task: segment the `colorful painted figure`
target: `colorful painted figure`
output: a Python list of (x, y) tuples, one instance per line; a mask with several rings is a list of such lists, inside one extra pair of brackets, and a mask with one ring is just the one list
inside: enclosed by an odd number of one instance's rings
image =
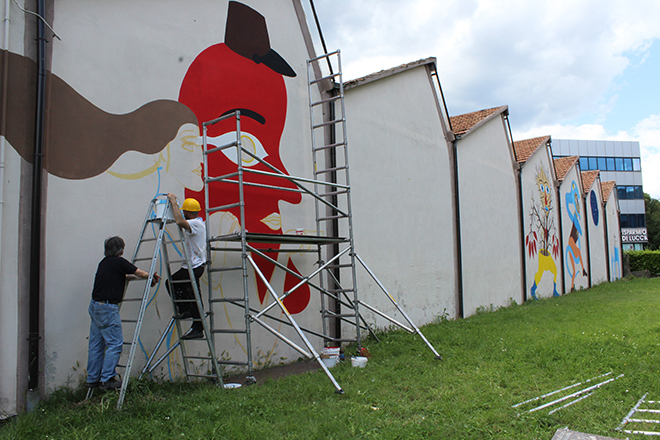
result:
[[(240, 2), (230, 1), (229, 5), (225, 38), (225, 42), (209, 47), (199, 54), (189, 67), (181, 85), (179, 101), (194, 111), (200, 127), (203, 123), (238, 110), (241, 112), (241, 138), (244, 146), (271, 166), (288, 175), (280, 155), (280, 141), (284, 128), (287, 110), (287, 93), (284, 76), (295, 77), (296, 73), (282, 57), (271, 48), (264, 16)], [(282, 234), (279, 201), (295, 204), (301, 203), (301, 196), (294, 184), (285, 179), (246, 172), (244, 178), (245, 223), (244, 227), (252, 233)], [(239, 201), (238, 185), (225, 182), (211, 182), (209, 186), (208, 206), (215, 207), (234, 204)], [(235, 147), (208, 156), (209, 176), (227, 175), (237, 170), (237, 155)], [(236, 139), (236, 123), (233, 117), (207, 128), (208, 148), (227, 144)], [(302, 312), (310, 301), (310, 287), (305, 285), (283, 300), (287, 310), (293, 314)], [(243, 167), (260, 172), (273, 172), (268, 166), (244, 154), (241, 159)], [(270, 280), (276, 267), (273, 263), (253, 253), (253, 257), (260, 271)], [(274, 260), (278, 259), (279, 244), (250, 243), (254, 248), (261, 249)], [(259, 300), (263, 304), (267, 292), (265, 284), (256, 277)], [(285, 276), (285, 289), (293, 287), (299, 280), (288, 272)], [(186, 189), (186, 197), (193, 197), (206, 203), (203, 193)], [(295, 273), (300, 273), (289, 256), (286, 266)], [(239, 219), (240, 207), (225, 209)], [(283, 189), (266, 188), (260, 185), (276, 186)]]
[[(619, 253), (619, 249), (617, 246), (613, 246), (613, 250), (611, 253), (612, 257), (611, 258), (611, 265), (613, 273), (613, 281), (617, 280), (621, 278), (621, 266)], [(613, 236), (612, 240), (616, 239)]]
[(575, 283), (575, 279), (577, 275), (576, 268), (577, 264), (580, 264), (583, 276), (587, 277), (587, 273), (584, 267), (583, 260), (581, 253), (581, 240), (582, 232), (580, 222), (581, 217), (580, 212), (580, 198), (577, 185), (574, 180), (571, 184), (571, 190), (566, 195), (566, 208), (568, 215), (572, 222), (568, 245), (566, 249), (566, 265), (567, 271), (571, 277), (571, 291), (574, 290)]
[(557, 269), (555, 261), (559, 253), (559, 241), (556, 234), (556, 230), (552, 213), (553, 209), (552, 191), (551, 186), (543, 167), (538, 167), (535, 179), (537, 186), (540, 201), (536, 203), (532, 194), (532, 208), (529, 215), (530, 219), (530, 231), (526, 238), (526, 245), (528, 249), (529, 256), (532, 257), (536, 255), (537, 243), (540, 239), (538, 255), (538, 267), (530, 293), (534, 299), (538, 299), (536, 293), (539, 284), (545, 272), (550, 272), (553, 276), (553, 296), (559, 296), (557, 289)]

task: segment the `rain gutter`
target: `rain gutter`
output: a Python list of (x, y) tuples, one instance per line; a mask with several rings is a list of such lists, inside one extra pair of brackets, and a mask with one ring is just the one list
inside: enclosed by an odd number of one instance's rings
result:
[[(32, 177), (30, 256), (28, 344), (28, 410), (33, 409), (39, 398), (39, 343), (41, 339), (40, 332), (40, 306), (41, 268), (42, 196), (43, 156), (45, 121), (46, 85), (46, 45), (45, 28), (43, 20), (37, 19), (37, 75), (34, 154)], [(40, 18), (45, 16), (45, 0), (37, 0), (37, 14)]]

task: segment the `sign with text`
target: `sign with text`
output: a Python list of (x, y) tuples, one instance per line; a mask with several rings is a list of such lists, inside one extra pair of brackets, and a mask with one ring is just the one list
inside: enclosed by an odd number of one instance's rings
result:
[(622, 237), (622, 244), (635, 243), (647, 243), (648, 241), (647, 228), (633, 228), (631, 229), (621, 229)]

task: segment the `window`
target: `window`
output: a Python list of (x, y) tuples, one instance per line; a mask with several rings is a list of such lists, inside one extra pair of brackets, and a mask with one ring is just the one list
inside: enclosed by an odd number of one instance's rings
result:
[(629, 227), (628, 224), (628, 215), (626, 214), (620, 214), (620, 226), (621, 228), (625, 228)]
[(641, 228), (646, 227), (645, 220), (645, 214), (620, 214), (620, 224), (621, 228)]
[(595, 157), (588, 157), (589, 165), (589, 170), (597, 170), (598, 168), (597, 158)]
[(607, 170), (610, 171), (614, 171), (616, 170), (615, 165), (615, 161), (613, 157), (608, 157), (607, 159), (606, 157), (607, 165)]
[(598, 157), (598, 169), (604, 171), (608, 170), (607, 169), (606, 158), (604, 157)]
[(633, 171), (641, 171), (641, 159), (639, 158), (633, 158), (632, 161), (633, 167)]
[(643, 191), (642, 186), (617, 186), (617, 193), (620, 200), (624, 200), (643, 199)]
[(616, 171), (624, 171), (623, 158), (615, 158), (615, 167)]
[(588, 164), (588, 158), (586, 157), (580, 157), (579, 162), (580, 168), (582, 171), (586, 171), (589, 169)]
[(618, 186), (617, 189), (618, 196), (619, 200), (625, 200), (627, 197), (626, 187), (624, 186)]
[(627, 171), (633, 171), (632, 158), (625, 158), (623, 159), (624, 163), (624, 170)]

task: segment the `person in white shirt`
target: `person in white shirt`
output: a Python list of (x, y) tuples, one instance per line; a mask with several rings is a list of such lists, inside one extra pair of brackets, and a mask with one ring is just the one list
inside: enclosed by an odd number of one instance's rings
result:
[[(200, 279), (204, 272), (206, 260), (206, 227), (204, 221), (199, 215), (201, 207), (198, 201), (192, 198), (185, 199), (180, 210), (175, 208), (177, 204), (177, 196), (170, 193), (166, 195), (172, 204), (174, 219), (178, 226), (183, 230), (188, 250), (188, 256), (191, 263), (198, 291), (200, 291)], [(193, 322), (190, 330), (180, 337), (183, 339), (198, 339), (204, 337), (202, 319), (199, 309), (194, 301), (194, 292), (189, 275), (188, 266), (185, 261), (179, 270), (172, 275), (173, 286), (166, 286), (176, 300), (193, 300), (186, 302), (177, 303), (178, 313), (174, 319), (185, 319), (192, 318)], [(189, 282), (180, 282), (185, 280)]]

